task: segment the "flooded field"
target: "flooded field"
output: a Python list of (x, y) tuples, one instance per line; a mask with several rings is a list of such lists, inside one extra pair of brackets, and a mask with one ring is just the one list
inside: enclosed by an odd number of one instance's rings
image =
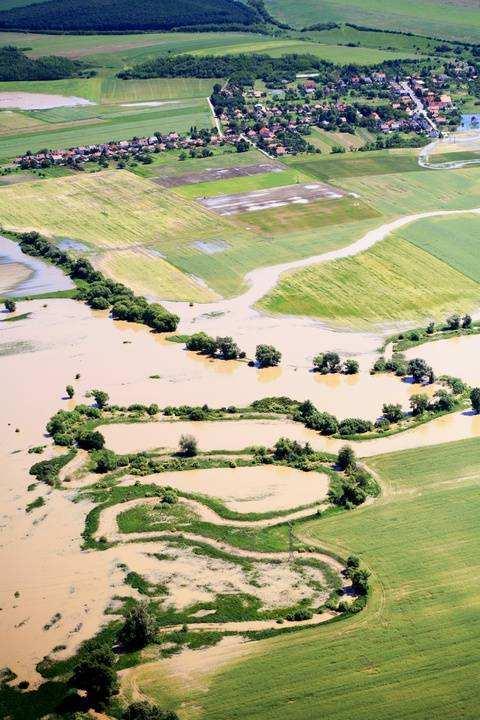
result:
[(74, 287), (73, 283), (60, 269), (37, 258), (24, 254), (17, 243), (0, 235), (0, 290), (4, 295), (23, 296), (70, 289)]
[(288, 467), (276, 466), (259, 466), (255, 467), (222, 468), (202, 470), (162, 473), (144, 478), (133, 477), (124, 479), (121, 484), (138, 481), (173, 487), (181, 491), (192, 492), (207, 495), (221, 499), (228, 508), (240, 513), (266, 513), (270, 511), (285, 510), (325, 500), (329, 485), (329, 476), (315, 472), (305, 472)]
[(407, 358), (420, 357), (433, 367), (437, 374), (447, 374), (459, 377), (472, 386), (480, 386), (480, 366), (478, 362), (478, 354), (480, 350), (480, 335), (474, 335), (449, 338), (429, 343), (408, 350), (405, 354)]

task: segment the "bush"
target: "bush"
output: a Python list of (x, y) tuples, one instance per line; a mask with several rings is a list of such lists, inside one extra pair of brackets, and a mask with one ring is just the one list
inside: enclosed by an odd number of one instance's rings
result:
[(339, 434), (345, 436), (349, 435), (362, 434), (370, 431), (373, 429), (373, 425), (370, 421), (359, 418), (348, 418), (340, 422), (339, 427)]
[(352, 447), (348, 445), (345, 445), (339, 450), (336, 463), (340, 470), (345, 471), (356, 467), (356, 458), (355, 453)]
[(429, 408), (430, 401), (428, 395), (424, 393), (419, 393), (411, 396), (410, 401), (410, 405), (413, 415), (416, 416), (420, 415), (427, 411)]
[(98, 451), (95, 455), (95, 471), (99, 473), (104, 473), (109, 472), (115, 470), (118, 466), (118, 460), (116, 455), (113, 451), (106, 449)]
[(187, 339), (186, 346), (187, 350), (193, 351), (208, 355), (214, 355), (217, 349), (217, 345), (215, 339), (209, 336), (209, 335), (202, 331), (194, 334)]
[(403, 410), (401, 404), (384, 404), (382, 410), (384, 416), (388, 421), (392, 423), (396, 423), (403, 419)]
[(190, 435), (183, 434), (180, 438), (179, 444), (180, 452), (184, 455), (188, 457), (192, 457), (198, 455), (198, 444), (196, 438)]
[(102, 390), (95, 389), (90, 392), (95, 401), (98, 408), (100, 409), (104, 409), (108, 403), (109, 397), (108, 393)]
[(122, 716), (122, 720), (178, 720), (178, 715), (172, 711), (165, 711), (147, 701), (139, 701), (133, 703), (126, 708)]
[(4, 304), (6, 311), (10, 313), (15, 312), (16, 308), (16, 304), (14, 300), (10, 299), (5, 299)]
[(339, 355), (335, 352), (327, 352), (325, 353), (321, 353), (316, 356), (313, 361), (313, 365), (315, 370), (323, 374), (336, 373), (340, 372), (341, 368), (341, 364)]
[(343, 367), (342, 372), (347, 375), (351, 375), (356, 374), (359, 372), (359, 362), (353, 359), (347, 359), (344, 364)]
[(337, 433), (338, 429), (338, 422), (336, 418), (328, 413), (315, 410), (311, 414), (306, 417), (304, 421), (306, 427), (312, 429), (319, 431), (322, 435), (332, 435)]
[(281, 359), (281, 353), (274, 347), (270, 345), (258, 345), (256, 349), (256, 355), (255, 355), (257, 364), (261, 368), (276, 366), (280, 363)]
[(414, 383), (422, 383), (425, 381), (434, 382), (433, 369), (421, 358), (415, 358), (410, 360), (407, 367), (407, 372), (412, 376)]
[(228, 337), (216, 337), (216, 348), (219, 353), (221, 358), (225, 360), (231, 360), (236, 359), (240, 356), (240, 351), (238, 345), (233, 341), (232, 337), (226, 336)]
[(458, 314), (454, 314), (446, 318), (446, 325), (447, 329), (452, 330), (456, 330), (460, 328), (461, 323), (461, 319), (459, 315)]
[(471, 389), (470, 395), (470, 399), (472, 407), (472, 408), (476, 414), (480, 413), (480, 388), (476, 387)]
[(146, 603), (140, 603), (132, 608), (127, 615), (124, 625), (120, 631), (119, 635), (119, 639), (124, 646), (130, 650), (141, 649), (155, 640), (157, 629), (157, 624)]
[(299, 609), (287, 615), (286, 618), (289, 621), (295, 622), (308, 620), (313, 618), (313, 614), (310, 610), (304, 609)]
[(98, 431), (92, 431), (84, 430), (77, 433), (76, 440), (79, 447), (86, 450), (99, 450), (103, 448), (105, 443), (103, 435)]
[(73, 398), (75, 392), (73, 386), (71, 385), (67, 385), (66, 388), (66, 393), (67, 395), (70, 399)]

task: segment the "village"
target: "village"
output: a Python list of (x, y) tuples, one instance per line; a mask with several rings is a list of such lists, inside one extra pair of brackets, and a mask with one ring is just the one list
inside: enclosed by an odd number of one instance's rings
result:
[[(455, 130), (460, 121), (460, 113), (450, 94), (450, 88), (456, 84), (478, 80), (477, 68), (459, 60), (449, 65), (444, 72), (400, 77), (388, 76), (386, 72), (354, 73), (335, 81), (320, 83), (313, 72), (298, 75), (295, 83), (280, 81), (273, 87), (244, 86), (234, 81), (227, 82), (224, 86), (215, 85), (210, 100), (216, 127), (198, 130), (192, 127), (188, 137), (173, 131), (166, 134), (157, 132), (152, 135), (64, 149), (44, 149), (36, 153), (28, 152), (14, 159), (14, 166), (24, 169), (36, 169), (62, 165), (81, 170), (86, 162), (98, 162), (102, 167), (115, 160), (121, 169), (127, 161), (152, 163), (151, 154), (178, 149), (191, 156), (208, 157), (212, 152), (209, 146), (232, 144), (240, 153), (253, 145), (269, 156), (280, 157), (291, 154), (321, 152), (309, 140), (313, 128), (336, 132), (355, 134), (357, 129), (364, 128), (373, 139), (357, 149), (361, 151), (395, 147), (422, 146), (431, 138), (440, 137), (443, 132)], [(346, 152), (342, 146), (333, 146), (332, 152)]]

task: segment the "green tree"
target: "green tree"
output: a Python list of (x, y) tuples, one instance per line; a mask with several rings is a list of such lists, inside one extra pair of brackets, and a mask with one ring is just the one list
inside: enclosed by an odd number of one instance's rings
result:
[(127, 707), (122, 716), (122, 720), (178, 720), (178, 715), (173, 711), (163, 710), (147, 701), (139, 701), (133, 703)]
[(226, 336), (228, 337), (216, 337), (216, 347), (222, 359), (227, 360), (238, 359), (240, 352), (238, 345), (233, 341), (232, 337)]
[(337, 457), (337, 465), (339, 469), (344, 471), (354, 469), (356, 466), (356, 458), (355, 453), (352, 447), (348, 445), (344, 445), (339, 451)]
[(467, 314), (463, 316), (462, 321), (462, 328), (464, 328), (466, 329), (471, 327), (472, 325), (472, 317), (468, 314)]
[(16, 304), (14, 300), (10, 299), (6, 299), (4, 302), (5, 309), (10, 313), (15, 312), (16, 308)]
[(431, 367), (421, 358), (415, 358), (410, 360), (408, 364), (407, 371), (412, 377), (415, 383), (421, 383), (427, 380), (431, 381), (431, 377), (433, 372)]
[(76, 438), (78, 446), (83, 449), (88, 450), (99, 450), (103, 448), (105, 443), (105, 440), (102, 434), (98, 431), (91, 431), (86, 430), (79, 432)]
[(70, 686), (85, 691), (88, 702), (91, 707), (97, 710), (102, 710), (110, 703), (113, 696), (118, 693), (118, 686), (116, 674), (114, 667), (115, 657), (109, 648), (99, 648), (84, 656), (75, 668), (69, 682)]
[(403, 417), (403, 410), (401, 404), (384, 404), (382, 410), (383, 414), (388, 421), (392, 423), (399, 422)]
[(349, 375), (353, 375), (358, 373), (359, 371), (359, 362), (353, 359), (347, 359), (344, 364), (343, 367), (343, 373)]
[(476, 414), (480, 413), (480, 388), (478, 387), (473, 387), (470, 393), (470, 399), (472, 407), (472, 408)]
[(411, 410), (413, 415), (420, 415), (428, 410), (430, 401), (428, 395), (424, 393), (419, 393), (411, 396), (410, 400), (410, 404)]
[(104, 409), (107, 404), (109, 399), (109, 395), (105, 391), (97, 389), (93, 389), (91, 393), (99, 409)]
[(257, 364), (261, 368), (276, 366), (280, 363), (282, 357), (280, 351), (275, 348), (274, 346), (261, 344), (256, 347), (256, 355), (255, 355)]
[(339, 372), (341, 369), (341, 362), (338, 353), (329, 351), (328, 352), (319, 354), (315, 357), (313, 361), (314, 369), (324, 374), (335, 373)]
[(127, 614), (125, 622), (119, 634), (119, 639), (125, 647), (132, 650), (141, 649), (155, 640), (157, 629), (157, 623), (146, 602), (135, 605)]
[(66, 393), (67, 395), (70, 399), (73, 398), (75, 392), (73, 386), (69, 384), (69, 385), (66, 386)]
[(187, 434), (182, 434), (179, 441), (179, 448), (181, 453), (188, 457), (192, 457), (198, 455), (198, 444), (196, 439), (194, 436)]
[(96, 472), (103, 473), (110, 472), (114, 470), (118, 467), (118, 458), (116, 454), (112, 451), (107, 449), (103, 449), (96, 453), (95, 458), (96, 463), (95, 468)]

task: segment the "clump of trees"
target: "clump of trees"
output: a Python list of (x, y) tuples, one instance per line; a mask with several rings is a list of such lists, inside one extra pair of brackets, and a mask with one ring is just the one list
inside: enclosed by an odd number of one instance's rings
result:
[(135, 605), (128, 613), (126, 617), (125, 622), (119, 634), (119, 639), (123, 646), (130, 650), (136, 650), (141, 649), (155, 640), (157, 632), (157, 622), (147, 602), (143, 602)]
[(155, 705), (154, 705), (147, 701), (139, 701), (131, 704), (125, 709), (122, 715), (122, 720), (179, 720), (177, 715), (174, 711), (164, 710)]
[(336, 464), (338, 469), (343, 472), (343, 476), (332, 479), (331, 486), (328, 495), (330, 502), (335, 505), (342, 507), (346, 509), (351, 509), (365, 502), (366, 498), (368, 494), (377, 494), (378, 488), (374, 480), (367, 471), (359, 467), (356, 458), (354, 451), (350, 446), (347, 445), (342, 447), (339, 451)]
[(245, 353), (239, 349), (238, 345), (234, 342), (232, 337), (228, 336), (214, 338), (202, 331), (192, 335), (187, 339), (186, 344), (187, 350), (194, 351), (212, 357), (219, 357), (225, 360), (232, 360), (245, 357)]
[(408, 361), (403, 353), (395, 352), (389, 360), (383, 356), (379, 357), (375, 362), (371, 371), (372, 374), (384, 372), (391, 372), (400, 377), (411, 375), (414, 383), (431, 383), (435, 382), (435, 376), (432, 367), (425, 362), (422, 358), (415, 358)]
[(262, 344), (256, 346), (256, 352), (255, 356), (256, 362), (259, 368), (264, 368), (269, 367), (278, 366), (280, 362), (282, 357), (281, 352), (271, 345)]
[(84, 258), (73, 259), (65, 252), (60, 250), (52, 243), (44, 238), (37, 232), (28, 232), (20, 235), (20, 247), (24, 253), (34, 256), (39, 256), (58, 266), (79, 285), (77, 297), (83, 300), (94, 309), (111, 309), (112, 318), (145, 324), (157, 332), (168, 332), (176, 330), (180, 317), (168, 311), (158, 303), (149, 303), (144, 297), (135, 295), (131, 289), (122, 284), (106, 278), (100, 271), (95, 270), (89, 261)]
[(339, 354), (332, 351), (327, 351), (329, 352), (321, 353), (314, 357), (313, 362), (314, 370), (319, 372), (322, 374), (341, 373), (348, 374), (356, 374), (359, 370), (359, 365), (357, 361), (353, 359), (348, 359), (342, 364)]
[(26, 81), (53, 80), (78, 76), (85, 67), (82, 63), (65, 57), (55, 56), (45, 56), (34, 59), (29, 57), (21, 50), (14, 46), (8, 45), (0, 48), (0, 81)]
[(198, 455), (198, 443), (195, 437), (191, 435), (187, 434), (182, 434), (179, 441), (179, 449), (182, 454), (187, 457), (192, 457)]
[(84, 654), (76, 666), (68, 683), (70, 687), (84, 691), (88, 707), (93, 708), (98, 711), (104, 710), (110, 703), (119, 690), (115, 667), (115, 656), (109, 647), (100, 647)]

